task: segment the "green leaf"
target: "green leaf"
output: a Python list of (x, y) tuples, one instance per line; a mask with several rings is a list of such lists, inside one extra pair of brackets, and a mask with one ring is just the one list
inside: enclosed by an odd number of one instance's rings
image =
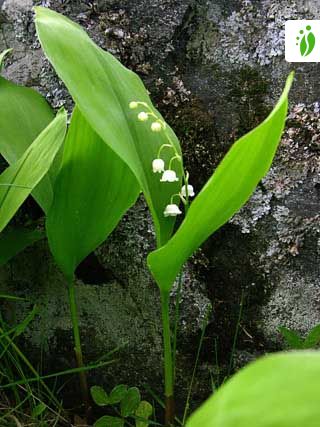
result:
[(15, 337), (17, 337), (23, 333), (29, 325), (34, 319), (36, 315), (37, 315), (39, 311), (37, 306), (34, 306), (32, 309), (24, 319), (16, 326), (15, 331)]
[[(152, 132), (150, 128), (151, 120), (143, 123), (137, 120), (137, 114), (142, 109), (132, 110), (128, 109), (130, 101), (140, 101), (152, 106), (151, 101), (143, 84), (137, 75), (124, 67), (110, 54), (104, 51), (94, 44), (82, 28), (65, 17), (47, 8), (36, 7), (36, 27), (38, 36), (46, 55), (65, 84), (80, 110), (88, 122), (110, 148), (128, 165), (135, 175), (145, 196), (154, 220), (157, 237), (158, 245), (164, 244), (171, 236), (174, 224), (174, 217), (164, 217), (163, 213), (166, 205), (170, 203), (171, 196), (180, 190), (181, 182), (167, 183), (161, 183), (159, 175), (152, 172), (152, 162), (157, 156), (158, 150), (161, 145), (168, 142), (168, 136), (180, 154), (179, 142), (168, 125), (166, 132), (162, 131), (158, 133)], [(168, 168), (168, 161), (174, 155), (170, 149), (164, 149), (162, 155)], [(176, 172), (181, 178), (181, 170)], [(177, 161), (173, 166), (177, 169)], [(152, 107), (154, 112), (159, 113)]]
[(101, 406), (106, 406), (110, 404), (110, 400), (108, 395), (102, 387), (98, 386), (94, 386), (90, 388), (91, 395), (96, 405)]
[(319, 345), (320, 341), (320, 323), (313, 328), (311, 330), (307, 336), (303, 343), (303, 348), (306, 349), (312, 349)]
[(1, 54), (0, 52), (0, 72), (2, 71), (3, 65), (3, 61), (7, 55), (11, 53), (13, 49), (11, 48), (12, 49), (8, 49), (4, 50)]
[(55, 118), (49, 125), (36, 139), (25, 152), (20, 159), (5, 170), (0, 176), (0, 232), (1, 232), (30, 193), (37, 185), (48, 171), (56, 155), (64, 140), (67, 125), (66, 122), (67, 117), (65, 110), (60, 110)]
[(305, 34), (302, 38), (302, 39), (300, 43), (300, 50), (301, 56), (306, 56), (305, 53), (306, 55), (308, 45), (307, 44), (306, 38)]
[(290, 349), (302, 349), (303, 347), (303, 339), (293, 330), (283, 327), (279, 327), (279, 330), (281, 334), (285, 340), (288, 345)]
[(320, 353), (315, 351), (299, 351), (301, 352), (280, 353), (264, 357), (242, 369), (235, 375), (201, 406), (191, 417), (187, 423), (187, 427), (299, 427), (303, 426), (314, 427), (319, 427), (320, 411), (319, 399), (320, 389)]
[(111, 392), (110, 395), (110, 400), (111, 404), (115, 404), (120, 403), (122, 399), (126, 396), (128, 388), (128, 386), (122, 384), (118, 384), (120, 385), (115, 386)]
[(305, 55), (303, 56), (306, 56), (310, 54), (313, 50), (315, 46), (316, 40), (314, 34), (311, 32), (310, 32), (307, 37), (308, 45), (308, 49)]
[(172, 285), (183, 264), (204, 241), (231, 218), (244, 204), (248, 199), (261, 179), (268, 171), (270, 167), (283, 131), (287, 112), (288, 95), (293, 79), (293, 74), (291, 74), (280, 99), (272, 112), (260, 125), (237, 141), (228, 152), (212, 176), (205, 185), (202, 190), (191, 204), (186, 217), (176, 233), (166, 245), (150, 254), (148, 258), (148, 265), (161, 290), (167, 292), (171, 289)]
[(12, 258), (27, 247), (40, 240), (46, 237), (45, 236), (44, 232), (40, 230), (35, 230), (24, 228), (8, 228), (0, 234), (0, 266), (5, 264)]
[(103, 416), (94, 423), (94, 427), (123, 427), (124, 425), (124, 420), (120, 418), (116, 417), (108, 416)]
[(18, 297), (10, 295), (4, 294), (0, 294), (0, 299), (4, 299), (16, 301), (25, 301), (25, 298)]
[(125, 396), (121, 401), (120, 408), (121, 406), (121, 414), (123, 417), (127, 417), (133, 414), (137, 409), (140, 403), (141, 399), (140, 393), (138, 389), (139, 388), (133, 387), (129, 388)]
[(38, 417), (46, 410), (47, 406), (46, 407), (45, 403), (41, 402), (33, 408), (32, 413), (32, 418), (36, 418)]
[[(42, 96), (32, 89), (16, 85), (0, 77), (0, 152), (9, 164), (13, 164), (19, 159), (38, 136), (49, 124), (54, 118), (54, 114), (51, 108)], [(53, 195), (52, 184), (56, 170), (52, 170), (51, 176), (46, 175), (32, 193), (35, 199), (46, 213), (51, 205)]]
[(153, 412), (153, 408), (151, 404), (149, 402), (145, 401), (141, 401), (135, 413), (136, 417), (140, 418), (141, 419), (136, 419), (136, 427), (147, 427), (149, 426), (149, 422), (147, 421), (151, 416)]
[(93, 130), (76, 107), (73, 115), (65, 143), (61, 167), (54, 189), (54, 199), (47, 217), (46, 227), (50, 248), (58, 264), (66, 276), (71, 279), (77, 266), (82, 260), (108, 237), (120, 220), (123, 215), (135, 202), (140, 191), (135, 177), (127, 166), (101, 139)]

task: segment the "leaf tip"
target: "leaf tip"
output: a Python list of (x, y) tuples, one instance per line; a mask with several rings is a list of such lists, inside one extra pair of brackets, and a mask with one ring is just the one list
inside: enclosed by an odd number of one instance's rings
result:
[(2, 69), (3, 65), (3, 61), (7, 55), (11, 54), (13, 50), (13, 48), (10, 48), (5, 50), (1, 53), (0, 54), (0, 72)]
[(287, 78), (285, 87), (284, 92), (286, 95), (287, 96), (290, 90), (294, 80), (295, 75), (295, 71), (293, 69), (288, 76)]
[(63, 107), (62, 107), (58, 110), (57, 115), (57, 117), (61, 117), (65, 119), (66, 121), (67, 117), (67, 112), (65, 108)]

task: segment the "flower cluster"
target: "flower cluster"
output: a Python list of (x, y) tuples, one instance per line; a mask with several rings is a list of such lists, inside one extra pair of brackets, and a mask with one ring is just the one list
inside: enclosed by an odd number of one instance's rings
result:
[[(132, 101), (129, 105), (129, 109), (136, 109), (140, 106), (145, 107), (147, 111), (141, 111), (137, 116), (138, 120), (142, 122), (147, 122), (151, 117), (152, 121), (150, 128), (152, 132), (163, 132), (169, 142), (161, 145), (158, 151), (157, 158), (152, 161), (152, 169), (154, 173), (160, 173), (162, 174), (160, 182), (176, 182), (180, 180), (172, 166), (174, 161), (179, 162), (181, 166), (184, 184), (178, 194), (174, 194), (171, 198), (170, 204), (167, 205), (164, 211), (164, 217), (172, 216), (176, 216), (182, 213), (178, 205), (173, 202), (174, 197), (178, 197), (187, 206), (189, 197), (193, 197), (195, 193), (192, 185), (188, 184), (189, 175), (183, 169), (181, 156), (166, 131), (166, 123), (160, 118), (156, 116), (156, 115), (148, 104), (144, 102)], [(173, 155), (169, 162), (168, 168), (165, 167), (165, 162), (161, 157), (162, 150), (167, 148), (173, 151)]]

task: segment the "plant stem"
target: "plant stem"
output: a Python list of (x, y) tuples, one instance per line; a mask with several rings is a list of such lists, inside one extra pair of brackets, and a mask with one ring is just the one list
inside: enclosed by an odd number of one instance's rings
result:
[[(69, 291), (69, 300), (73, 330), (75, 349), (74, 347), (77, 363), (78, 368), (84, 368), (82, 348), (81, 347), (81, 342), (79, 326), (79, 322), (78, 311), (76, 301), (75, 291), (74, 280), (70, 280), (68, 289)], [(81, 393), (83, 402), (85, 407), (87, 411), (89, 407), (89, 397), (87, 381), (87, 376), (85, 371), (79, 372), (79, 377)]]
[(229, 363), (227, 375), (226, 379), (228, 379), (231, 375), (232, 370), (233, 368), (234, 360), (234, 356), (236, 348), (239, 333), (240, 325), (242, 318), (244, 299), (244, 292), (242, 289), (240, 304), (238, 317), (234, 336), (233, 341), (231, 353)]
[(176, 371), (177, 341), (178, 329), (179, 325), (180, 311), (181, 293), (182, 289), (182, 270), (179, 275), (177, 292), (176, 297), (175, 318), (174, 328), (173, 341), (173, 381), (175, 384)]
[(174, 390), (173, 369), (173, 359), (171, 341), (170, 317), (169, 312), (169, 305), (170, 295), (168, 291), (161, 291), (162, 320), (163, 328), (164, 354), (164, 365), (165, 387), (165, 425), (168, 426), (172, 425), (175, 417)]

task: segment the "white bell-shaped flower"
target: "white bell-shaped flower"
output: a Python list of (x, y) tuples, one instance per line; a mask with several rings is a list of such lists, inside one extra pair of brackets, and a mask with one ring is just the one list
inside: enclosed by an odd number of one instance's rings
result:
[(189, 190), (188, 191), (188, 197), (194, 197), (195, 195), (194, 189), (192, 185), (189, 184), (186, 189), (186, 185), (184, 185), (181, 189), (181, 194), (184, 198), (185, 197), (187, 196), (187, 191), (185, 190)]
[(164, 215), (165, 217), (172, 216), (176, 216), (181, 214), (182, 213), (178, 206), (179, 205), (174, 204), (171, 204), (167, 205), (164, 211)]
[(149, 116), (148, 115), (146, 112), (140, 112), (138, 115), (138, 120), (143, 122), (147, 121)]
[(152, 163), (153, 172), (155, 173), (159, 173), (164, 172), (165, 164), (163, 160), (159, 158), (158, 159), (154, 159)]
[(179, 178), (177, 176), (175, 171), (173, 170), (165, 170), (160, 181), (163, 182), (174, 182), (179, 180)]

